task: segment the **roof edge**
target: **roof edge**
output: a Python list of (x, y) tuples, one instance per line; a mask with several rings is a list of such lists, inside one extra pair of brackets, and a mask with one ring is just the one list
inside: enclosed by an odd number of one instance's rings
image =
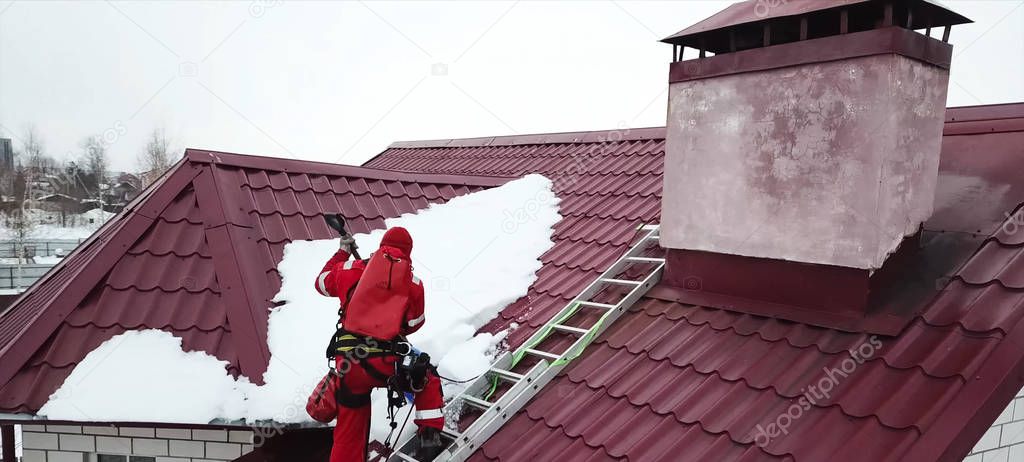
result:
[(389, 181), (399, 181), (489, 187), (501, 186), (512, 178), (510, 177), (414, 173), (369, 167), (347, 165), (316, 161), (251, 155), (193, 148), (187, 148), (184, 157), (190, 162), (198, 164), (209, 164), (297, 173), (347, 176)]
[[(0, 412), (0, 424), (31, 425), (68, 425), (141, 427), (156, 428), (189, 428), (212, 429), (226, 429), (230, 430), (241, 429), (252, 429), (254, 425), (243, 420), (232, 420), (216, 419), (206, 424), (195, 423), (160, 422), (138, 421), (92, 421), (57, 419), (49, 419), (35, 414), (19, 413), (6, 413)], [(318, 428), (331, 428), (326, 426), (321, 427), (314, 424), (281, 424), (281, 428), (286, 430), (293, 429)]]
[(600, 143), (610, 141), (630, 141), (660, 139), (665, 138), (665, 127), (645, 127), (641, 128), (625, 128), (604, 130), (507, 135), (488, 137), (398, 141), (391, 144), (387, 149), (400, 148), (466, 147), (527, 145), (538, 144), (564, 144), (587, 143)]
[[(527, 145), (534, 144), (552, 144), (597, 143), (609, 141), (658, 140), (665, 138), (666, 127), (644, 127), (632, 129), (625, 128), (620, 129), (524, 134), (486, 137), (395, 141), (385, 151), (389, 149), (441, 148)], [(1024, 101), (980, 105), (946, 107), (946, 124), (962, 122), (1024, 118)], [(367, 161), (368, 164), (381, 155), (383, 151)], [(376, 169), (373, 167), (359, 167), (369, 169)]]
[(945, 123), (960, 122), (1024, 118), (1024, 101), (1020, 102), (1012, 102), (992, 104), (948, 107), (946, 111)]

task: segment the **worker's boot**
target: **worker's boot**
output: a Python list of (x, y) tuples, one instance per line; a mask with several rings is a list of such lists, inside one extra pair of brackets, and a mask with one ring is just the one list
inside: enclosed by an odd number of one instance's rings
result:
[(428, 427), (424, 427), (420, 432), (418, 436), (419, 442), (418, 448), (414, 457), (419, 461), (424, 462), (428, 462), (432, 461), (443, 451), (444, 447), (440, 430), (436, 428)]

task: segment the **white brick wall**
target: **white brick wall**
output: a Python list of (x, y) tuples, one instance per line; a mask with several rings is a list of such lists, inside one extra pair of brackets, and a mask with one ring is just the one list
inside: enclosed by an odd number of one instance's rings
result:
[(156, 429), (148, 427), (83, 426), (26, 425), (23, 429), (23, 462), (95, 462), (95, 454), (125, 454), (145, 456), (156, 456), (158, 462), (217, 462), (230, 461), (252, 451), (253, 432), (240, 430), (194, 429)]
[(981, 438), (963, 462), (1024, 462), (1024, 389), (1021, 389), (1015, 398), (996, 420), (993, 425)]

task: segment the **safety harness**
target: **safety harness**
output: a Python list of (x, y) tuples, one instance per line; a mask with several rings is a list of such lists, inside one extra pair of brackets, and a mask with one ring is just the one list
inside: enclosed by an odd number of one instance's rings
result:
[[(346, 295), (346, 301), (339, 309), (336, 330), (325, 352), (331, 378), (338, 383), (334, 397), (338, 405), (351, 408), (357, 408), (369, 405), (371, 401), (371, 392), (355, 393), (345, 384), (344, 377), (354, 365), (360, 366), (368, 375), (385, 384), (388, 391), (388, 417), (391, 430), (384, 443), (385, 448), (390, 448), (390, 440), (398, 426), (396, 416), (397, 410), (407, 404), (405, 393), (417, 393), (425, 387), (428, 371), (433, 369), (428, 354), (415, 351), (410, 343), (403, 337), (399, 336), (391, 340), (384, 340), (355, 334), (345, 330), (342, 324), (347, 303), (355, 289), (355, 284)], [(396, 356), (393, 375), (380, 370), (368, 361), (370, 358)], [(335, 367), (337, 358), (343, 358), (341, 371)], [(325, 394), (327, 381), (320, 391), (321, 398)], [(402, 428), (408, 421), (408, 415)]]
[[(385, 384), (388, 391), (388, 415), (391, 431), (384, 442), (385, 449), (390, 449), (390, 441), (397, 427), (396, 411), (407, 403), (405, 394), (421, 392), (426, 386), (427, 372), (434, 369), (427, 354), (416, 351), (399, 332), (407, 300), (390, 292), (407, 292), (408, 287), (392, 284), (396, 276), (405, 284), (415, 281), (409, 260), (393, 256), (383, 247), (368, 259), (361, 259), (351, 236), (345, 229), (345, 218), (340, 215), (324, 215), (328, 225), (350, 241), (351, 254), (366, 267), (361, 280), (365, 279), (367, 270), (371, 272), (370, 282), (361, 285), (358, 281), (350, 287), (339, 309), (336, 330), (329, 343), (325, 355), (328, 361), (328, 380), (324, 380), (317, 397), (317, 403), (324, 398), (331, 380), (337, 380), (335, 402), (342, 407), (357, 408), (370, 405), (371, 392), (356, 394), (345, 384), (344, 377), (354, 365), (360, 366), (371, 377)], [(362, 305), (353, 305), (352, 310), (361, 319), (347, 320), (353, 330), (361, 334), (350, 332), (343, 327), (346, 313), (357, 289), (363, 291), (360, 300), (367, 302)], [(396, 356), (393, 374), (379, 370), (367, 360), (371, 358)], [(381, 283), (373, 281), (386, 278), (385, 294), (373, 290), (381, 288)], [(383, 311), (392, 317), (383, 319), (364, 317), (380, 315)], [(412, 413), (411, 409), (402, 426), (402, 431)], [(381, 310), (382, 306), (396, 308), (392, 310)], [(395, 274), (395, 266), (400, 266), (399, 275)], [(386, 276), (378, 274), (386, 267)], [(390, 340), (383, 340), (377, 337), (394, 337)], [(406, 240), (412, 241), (406, 231)], [(342, 366), (339, 372), (336, 363)]]

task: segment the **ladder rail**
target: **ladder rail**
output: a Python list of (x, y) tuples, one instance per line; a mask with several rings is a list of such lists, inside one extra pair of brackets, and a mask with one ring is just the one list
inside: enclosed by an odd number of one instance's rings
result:
[[(629, 257), (644, 251), (648, 242), (652, 239), (660, 238), (658, 229), (651, 230), (643, 237), (618, 260), (603, 272), (582, 291), (546, 323), (525, 341), (521, 345), (529, 345), (540, 341), (548, 335), (546, 327), (554, 320), (559, 319), (575, 309), (581, 302), (590, 302), (587, 300), (599, 292), (607, 285), (602, 279), (607, 279), (612, 275), (616, 274), (622, 270), (619, 263)], [(611, 304), (612, 308), (607, 308), (610, 310), (621, 305), (621, 301), (617, 304)], [(664, 267), (663, 262), (656, 267), (655, 271)], [(633, 290), (642, 286), (642, 284), (632, 285)]]
[[(482, 411), (478, 418), (462, 433), (446, 432), (453, 440), (435, 461), (464, 461), (495, 433), (566, 366), (568, 362), (582, 354), (583, 350), (661, 279), (665, 265), (664, 259), (640, 256), (650, 244), (660, 239), (659, 225), (645, 225), (641, 229), (646, 232), (639, 240), (516, 349), (501, 354), (486, 373), (471, 383), (446, 406), (446, 411), (454, 405), (461, 409), (469, 407)], [(560, 325), (585, 305), (603, 311), (599, 321), (588, 329)], [(555, 332), (570, 333), (578, 335), (570, 346), (560, 354), (536, 350), (536, 346)], [(613, 278), (631, 264), (648, 264), (652, 267), (642, 279), (625, 284), (615, 284), (621, 280)], [(627, 287), (624, 297), (614, 304), (591, 302), (591, 298), (608, 286)], [(479, 399), (494, 386), (491, 380), (503, 380), (514, 384), (494, 402)], [(526, 353), (541, 359), (522, 375), (512, 372), (515, 363)], [(401, 444), (395, 446), (399, 448), (388, 461), (409, 461), (398, 454), (412, 444), (410, 436)]]
[[(469, 436), (469, 440), (479, 442), (473, 445), (453, 445), (448, 448), (455, 451), (442, 453), (435, 461), (447, 461), (462, 462), (474, 453), (478, 446), (495, 434), (508, 418), (499, 421), (493, 419), (486, 422)], [(517, 412), (557, 375), (567, 364), (552, 365), (548, 363), (531, 388), (532, 392), (519, 393), (511, 397), (510, 402), (504, 403), (504, 408), (507, 412)], [(593, 335), (581, 336), (562, 354), (561, 358), (580, 354), (590, 344), (592, 339), (600, 335), (625, 312), (624, 306), (616, 310), (609, 312), (605, 321), (595, 326)], [(664, 269), (663, 264), (644, 279), (642, 285), (637, 287), (628, 297), (634, 302), (644, 295), (648, 289), (659, 281)], [(542, 359), (534, 369), (547, 361)], [(505, 396), (511, 396), (511, 390)]]

